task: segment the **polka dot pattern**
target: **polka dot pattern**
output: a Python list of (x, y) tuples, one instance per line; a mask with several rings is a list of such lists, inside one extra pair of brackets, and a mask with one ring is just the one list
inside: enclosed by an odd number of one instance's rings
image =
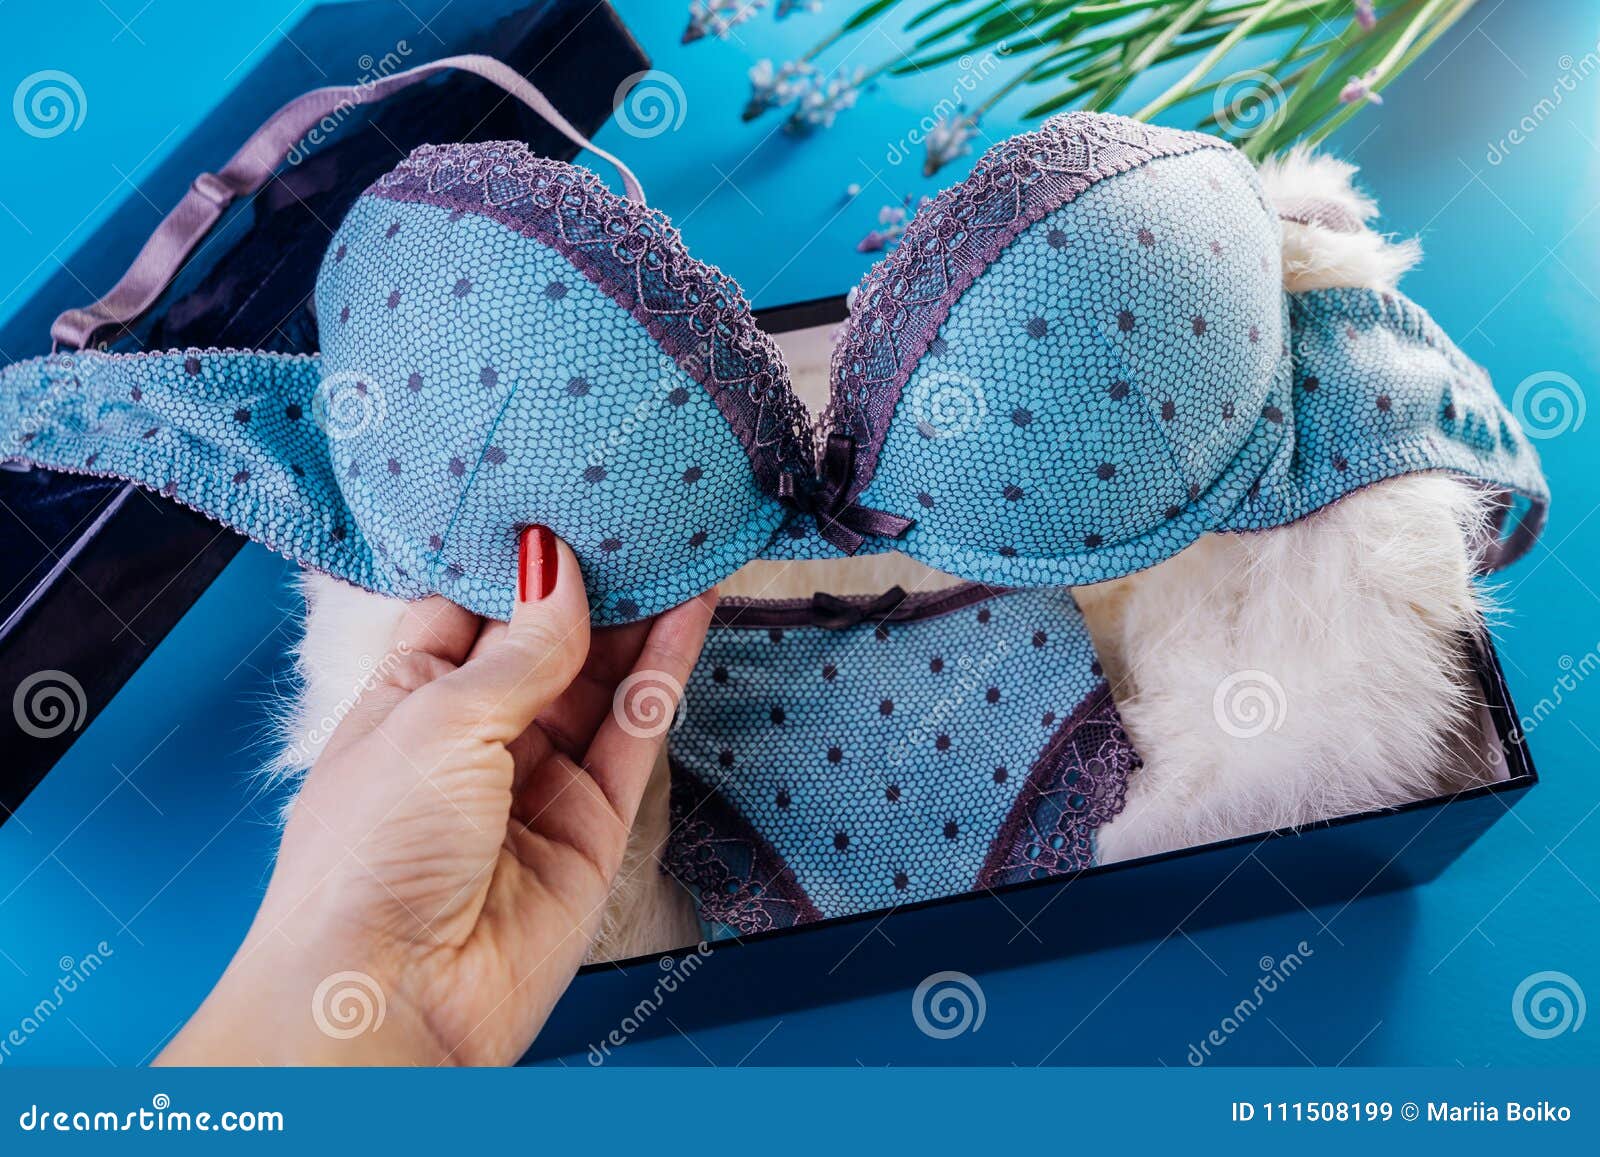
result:
[[(926, 618), (892, 622), (883, 638), (871, 620), (839, 631), (812, 627), (770, 633), (759, 625), (715, 628), (687, 687), (681, 724), (671, 737), (677, 815), (668, 868), (700, 895), (702, 912), (713, 932), (748, 931), (802, 919), (839, 916), (968, 891), (1010, 857), (1037, 804), (1075, 770), (1083, 777), (1066, 826), (1075, 852), (1036, 865), (1066, 872), (1089, 864), (1092, 829), (1120, 808), (1123, 781), (1137, 761), (1113, 714), (1084, 623), (1068, 590), (1017, 591)], [(1085, 702), (1110, 710), (1111, 732), (1096, 715), (1094, 755), (1109, 741), (1119, 756), (1086, 769), (1084, 752), (1070, 742), (1086, 724)], [(999, 766), (1023, 769), (1024, 775), (996, 773)]]
[[(1534, 448), (1496, 394), (1485, 372), (1465, 357), (1422, 309), (1400, 295), (1358, 290), (1322, 290), (1291, 297), (1291, 332), (1295, 358), (1293, 404), (1268, 419), (1294, 425), (1293, 452), (1277, 458), (1226, 522), (1226, 529), (1257, 530), (1288, 524), (1357, 489), (1401, 473), (1443, 469), (1511, 489), (1531, 506), (1523, 517), (1540, 520), (1549, 495)], [(1491, 559), (1499, 566), (1511, 560), (1502, 555)]]
[(1099, 181), (1016, 237), (953, 304), (939, 332), (942, 352), (925, 357), (908, 378), (861, 503), (918, 519), (898, 546), (919, 560), (979, 581), (1015, 584), (1087, 581), (1153, 564), (1221, 522), (1272, 457), (1283, 430), (1261, 418), (1265, 408), (1283, 409), (1289, 388), (1276, 221), (1262, 203), (1251, 167), (1232, 151), (1205, 149), (1149, 160), (1135, 172)]
[[(209, 349), (126, 356), (87, 352), (27, 360), (0, 370), (0, 453), (58, 469), (125, 477), (207, 513), (314, 569), (405, 598), (437, 593), (501, 619), (512, 607), (515, 532), (529, 520), (549, 523), (578, 550), (599, 623), (655, 614), (756, 558), (828, 558), (841, 552), (816, 533), (812, 438), (772, 342), (754, 328), (736, 285), (689, 257), (661, 214), (627, 206), (586, 173), (503, 143), (422, 148), (358, 201), (331, 244), (316, 287), (322, 359)], [(868, 537), (864, 551), (898, 550), (971, 580), (1025, 587), (1106, 580), (1163, 560), (1208, 530), (1258, 530), (1290, 523), (1367, 484), (1415, 470), (1453, 470), (1522, 496), (1525, 529), (1536, 530), (1549, 497), (1533, 449), (1484, 376), (1415, 305), (1395, 294), (1333, 289), (1286, 299), (1279, 288), (1277, 225), (1244, 158), (1210, 137), (1071, 113), (990, 150), (969, 179), (918, 214), (904, 243), (867, 277), (835, 358), (832, 431), (854, 435), (862, 504), (915, 522), (902, 540)], [(1511, 535), (1489, 557), (1502, 566), (1532, 538)]]
[(312, 417), (322, 371), (319, 359), (307, 356), (208, 350), (179, 350), (152, 354), (64, 353), (14, 364), (0, 372), (0, 431), (10, 444), (0, 452), (63, 471), (126, 478), (219, 520), (301, 564), (377, 591), (390, 591), (365, 538), (339, 498), (324, 432)]
[[(543, 522), (572, 544), (582, 564), (597, 622), (622, 621), (658, 612), (708, 587), (761, 551), (786, 511), (757, 487), (745, 449), (704, 388), (664, 355), (648, 330), (554, 250), (481, 215), (454, 216), (441, 206), (363, 197), (337, 233), (347, 256), (325, 265), (317, 288), (321, 316), (348, 308), (350, 318), (324, 335), (324, 367), (334, 380), (358, 380), (371, 393), (373, 421), (328, 445), (344, 500), (366, 534), (393, 591), (413, 597), (437, 590), (478, 612), (505, 619), (513, 606), (516, 533), (529, 522)], [(430, 238), (426, 248), (398, 246), (407, 236)], [(411, 390), (412, 380), (430, 384), (439, 399)], [(396, 221), (403, 227), (392, 241), (386, 231)], [(668, 521), (685, 533), (662, 534)]]

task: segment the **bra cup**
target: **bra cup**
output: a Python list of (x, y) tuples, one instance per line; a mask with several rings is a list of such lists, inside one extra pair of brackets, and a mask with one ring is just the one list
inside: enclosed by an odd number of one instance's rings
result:
[(708, 588), (759, 553), (783, 519), (783, 508), (759, 490), (739, 440), (704, 388), (665, 354), (644, 326), (554, 250), (485, 216), (455, 213), (441, 206), (364, 197), (355, 204), (332, 243), (318, 279), (316, 296), (326, 376), (319, 412), (343, 496), (396, 592), (413, 598), (437, 589), (477, 613), (508, 618), (514, 599), (517, 531), (531, 522), (551, 526), (579, 555), (597, 622), (623, 621), (658, 612)]
[(988, 266), (954, 305), (902, 393), (863, 503), (918, 519), (902, 547), (919, 560), (973, 579), (1006, 583), (1091, 581), (1156, 561), (1218, 522), (1236, 505), (1280, 442), (1288, 378), (1277, 220), (1264, 204), (1252, 167), (1237, 152), (1207, 149), (1158, 159), (1093, 186), (1028, 228)]

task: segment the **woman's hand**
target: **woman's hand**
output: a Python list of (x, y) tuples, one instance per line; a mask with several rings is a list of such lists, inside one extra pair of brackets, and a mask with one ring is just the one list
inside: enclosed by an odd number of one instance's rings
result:
[(523, 1054), (581, 963), (620, 864), (631, 824), (666, 730), (624, 717), (616, 691), (625, 679), (661, 690), (654, 704), (670, 714), (704, 642), (716, 597), (705, 594), (653, 621), (591, 634), (581, 573), (571, 550), (540, 526), (521, 539), (521, 595), (510, 624), (488, 623), (437, 596), (407, 608), (389, 654), (374, 667), (382, 682), (368, 688), (328, 742), (294, 804), (267, 893), (243, 946), (202, 1008), (159, 1058), (168, 1064), (506, 1064)]

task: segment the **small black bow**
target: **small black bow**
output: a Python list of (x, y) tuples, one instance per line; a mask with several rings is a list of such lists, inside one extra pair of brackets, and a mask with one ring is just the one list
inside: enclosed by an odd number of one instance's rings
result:
[(864, 622), (876, 622), (892, 618), (907, 596), (903, 588), (896, 586), (868, 600), (856, 599), (850, 600), (819, 591), (812, 595), (811, 616), (813, 625), (831, 630), (842, 630), (854, 627)]
[(867, 507), (846, 496), (854, 479), (855, 440), (847, 435), (830, 434), (825, 449), (823, 463), (823, 485), (813, 494), (796, 493), (793, 474), (784, 474), (780, 480), (780, 493), (798, 507), (814, 516), (821, 536), (847, 554), (856, 554), (868, 536), (897, 538), (903, 536), (915, 521), (886, 511)]

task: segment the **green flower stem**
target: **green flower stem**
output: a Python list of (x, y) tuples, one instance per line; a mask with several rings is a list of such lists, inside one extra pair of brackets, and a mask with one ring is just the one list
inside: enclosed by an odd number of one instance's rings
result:
[[(1386, 57), (1372, 85), (1373, 91), (1380, 91), (1401, 73), (1471, 7), (1473, 0), (1453, 0), (1449, 5), (1449, 10), (1434, 24), (1419, 35), (1397, 56)], [(1361, 102), (1346, 106), (1306, 137), (1308, 143), (1317, 145), (1359, 111)]]
[(1263, 22), (1280, 10), (1288, 0), (1270, 0), (1240, 22), (1181, 79), (1160, 96), (1132, 115), (1137, 119), (1150, 120), (1161, 112), (1189, 96), (1194, 86), (1204, 79), (1228, 53)]
[[(1230, 57), (1245, 46), (1282, 33), (1288, 44), (1264, 69), (1282, 95), (1257, 129), (1235, 143), (1255, 161), (1297, 140), (1322, 141), (1370, 102), (1342, 99), (1351, 77), (1361, 78), (1374, 94), (1386, 87), (1470, 9), (1475, 0), (1380, 0), (1377, 24), (1363, 29), (1352, 0), (931, 0), (906, 18), (905, 29), (916, 37), (908, 51), (865, 72), (862, 79), (920, 73), (962, 58), (992, 51), (1016, 60), (1016, 69), (969, 114), (980, 117), (1023, 87), (1050, 94), (1023, 112), (1030, 119), (1071, 106), (1100, 110), (1113, 107), (1140, 76), (1158, 66), (1181, 60), (1184, 73), (1133, 115), (1147, 121), (1239, 80), (1246, 71), (1227, 72)], [(899, 0), (866, 0), (844, 24), (800, 58), (809, 63), (842, 40), (877, 23), (901, 6)], [(1216, 124), (1216, 115), (1201, 121), (1202, 128)]]
[[(1289, 92), (1287, 98), (1240, 147), (1253, 160), (1259, 161), (1276, 148), (1277, 142), (1287, 142), (1296, 138), (1296, 131), (1290, 127), (1320, 92), (1326, 97), (1328, 86), (1321, 80), (1334, 63), (1346, 57), (1352, 45), (1365, 36), (1367, 47), (1388, 33), (1383, 22), (1371, 33), (1367, 33), (1352, 19), (1334, 39), (1332, 49), (1320, 59), (1313, 63), (1306, 74)], [(1336, 74), (1332, 95), (1335, 101), (1345, 81)], [(1413, 7), (1423, 0), (1407, 0), (1408, 6)]]

